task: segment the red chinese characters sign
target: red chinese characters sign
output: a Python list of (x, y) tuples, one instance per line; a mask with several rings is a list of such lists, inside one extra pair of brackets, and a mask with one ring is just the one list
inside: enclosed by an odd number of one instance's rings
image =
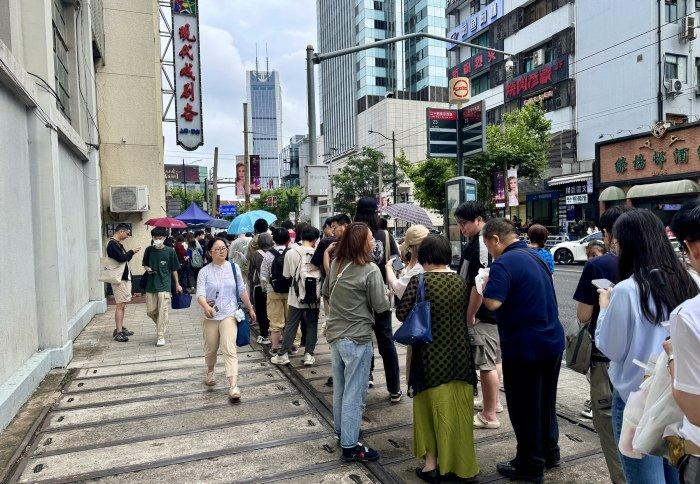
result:
[(198, 0), (172, 0), (172, 17), (174, 68), (174, 79), (177, 144), (187, 150), (194, 150), (203, 144), (203, 133), (201, 88), (200, 43), (198, 13)]
[(517, 98), (526, 97), (563, 80), (569, 78), (569, 67), (568, 56), (564, 55), (531, 71), (514, 78), (506, 83), (504, 91), (505, 95), (505, 101), (507, 102)]
[(469, 58), (452, 68), (448, 68), (448, 78), (465, 77), (473, 78), (486, 71), (493, 65), (503, 60), (503, 54), (491, 51), (485, 51)]

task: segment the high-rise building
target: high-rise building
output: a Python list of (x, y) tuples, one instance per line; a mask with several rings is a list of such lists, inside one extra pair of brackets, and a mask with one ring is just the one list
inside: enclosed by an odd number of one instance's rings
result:
[[(323, 138), (327, 149), (339, 154), (352, 149), (356, 143), (356, 116), (391, 94), (399, 99), (443, 102), (447, 100), (447, 81), (445, 74), (447, 59), (444, 47), (439, 41), (420, 39), (367, 50), (323, 62), (320, 67), (321, 115)], [(342, 2), (327, 0), (317, 0), (318, 38), (319, 52), (328, 52), (385, 39), (409, 33), (423, 32), (445, 36), (445, 0), (346, 0)]]
[(246, 75), (247, 93), (249, 108), (249, 126), (252, 133), (249, 138), (251, 146), (249, 146), (250, 154), (260, 156), (260, 189), (268, 189), (280, 186), (280, 172), (279, 155), (282, 150), (282, 118), (281, 91), (278, 71), (272, 70), (261, 71), (256, 67), (256, 71), (247, 71)]

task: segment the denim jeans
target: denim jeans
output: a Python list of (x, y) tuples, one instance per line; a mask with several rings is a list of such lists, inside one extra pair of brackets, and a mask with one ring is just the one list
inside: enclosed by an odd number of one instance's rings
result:
[(365, 398), (368, 386), (367, 384), (371, 359), (373, 351), (372, 342), (358, 344), (347, 338), (343, 338), (332, 342), (331, 347), (331, 358), (333, 377), (333, 407), (334, 427), (336, 432), (340, 437), (341, 448), (353, 448), (358, 442)]
[[(622, 465), (626, 480), (630, 484), (657, 484), (661, 483), (672, 484), (679, 484), (679, 475), (677, 469), (671, 466), (669, 462), (661, 457), (647, 455), (640, 459), (630, 458), (620, 454)], [(623, 415), (625, 407), (625, 403), (616, 390), (613, 394), (612, 411), (613, 431), (616, 443), (618, 446), (622, 427)]]

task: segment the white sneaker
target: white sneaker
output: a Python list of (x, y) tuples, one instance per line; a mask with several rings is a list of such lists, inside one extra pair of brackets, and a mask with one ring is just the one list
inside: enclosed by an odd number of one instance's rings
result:
[(271, 342), (269, 338), (265, 337), (261, 340), (263, 341), (259, 341), (260, 344), (265, 345), (271, 345)]
[(308, 353), (307, 352), (304, 356), (303, 361), (303, 365), (306, 366), (312, 366), (315, 362), (316, 361), (314, 356), (312, 354)]
[(166, 344), (165, 339), (166, 338), (162, 337), (157, 340), (156, 345), (160, 347), (165, 345)]
[(283, 356), (277, 355), (273, 356), (270, 361), (272, 364), (279, 365), (286, 365), (290, 363), (290, 362), (289, 358), (287, 354), (281, 355)]
[[(474, 401), (474, 409), (480, 411), (484, 410), (483, 409), (483, 401), (481, 400), (477, 400), (479, 401)], [(504, 409), (502, 404), (499, 402), (496, 407), (496, 413), (502, 413)]]

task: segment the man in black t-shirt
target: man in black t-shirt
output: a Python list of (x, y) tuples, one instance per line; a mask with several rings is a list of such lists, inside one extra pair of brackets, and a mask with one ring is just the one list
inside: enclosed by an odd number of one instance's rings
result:
[(470, 240), (463, 253), (459, 268), (460, 274), (467, 283), (469, 296), (467, 315), (467, 323), (470, 327), (470, 332), (476, 365), (479, 370), (482, 390), (482, 404), (475, 403), (475, 409), (483, 411), (474, 414), (474, 427), (494, 429), (501, 426), (496, 413), (504, 411), (500, 401), (500, 385), (498, 369), (501, 363), (500, 341), (495, 316), (482, 303), (483, 297), (476, 289), (476, 278), (480, 269), (489, 267), (491, 259), (481, 233), (488, 217), (483, 203), (475, 201), (462, 203), (454, 212), (462, 234)]
[[(611, 480), (615, 484), (624, 483), (625, 479), (613, 433), (612, 424), (612, 387), (608, 374), (609, 360), (592, 344), (591, 365), (589, 370), (591, 405), (594, 426), (599, 437)], [(614, 283), (619, 282), (618, 265), (618, 257), (613, 252), (609, 252), (601, 256), (590, 259), (585, 265), (573, 298), (577, 303), (577, 318), (580, 324), (590, 321), (589, 328), (593, 342), (600, 307), (597, 289), (591, 282), (595, 279), (607, 279)], [(623, 206), (616, 206), (605, 211), (600, 218), (600, 226), (603, 232), (605, 247), (610, 251), (612, 240), (612, 229), (616, 219), (630, 208)]]
[(120, 263), (124, 263), (125, 265), (120, 284), (110, 284), (115, 300), (115, 321), (116, 327), (113, 333), (114, 340), (120, 342), (128, 342), (128, 336), (135, 334), (123, 325), (126, 304), (131, 300), (132, 279), (128, 263), (132, 259), (134, 255), (140, 251), (140, 247), (127, 251), (122, 244), (130, 235), (130, 229), (128, 225), (121, 223), (116, 226), (114, 234), (107, 244), (106, 252), (108, 257)]

